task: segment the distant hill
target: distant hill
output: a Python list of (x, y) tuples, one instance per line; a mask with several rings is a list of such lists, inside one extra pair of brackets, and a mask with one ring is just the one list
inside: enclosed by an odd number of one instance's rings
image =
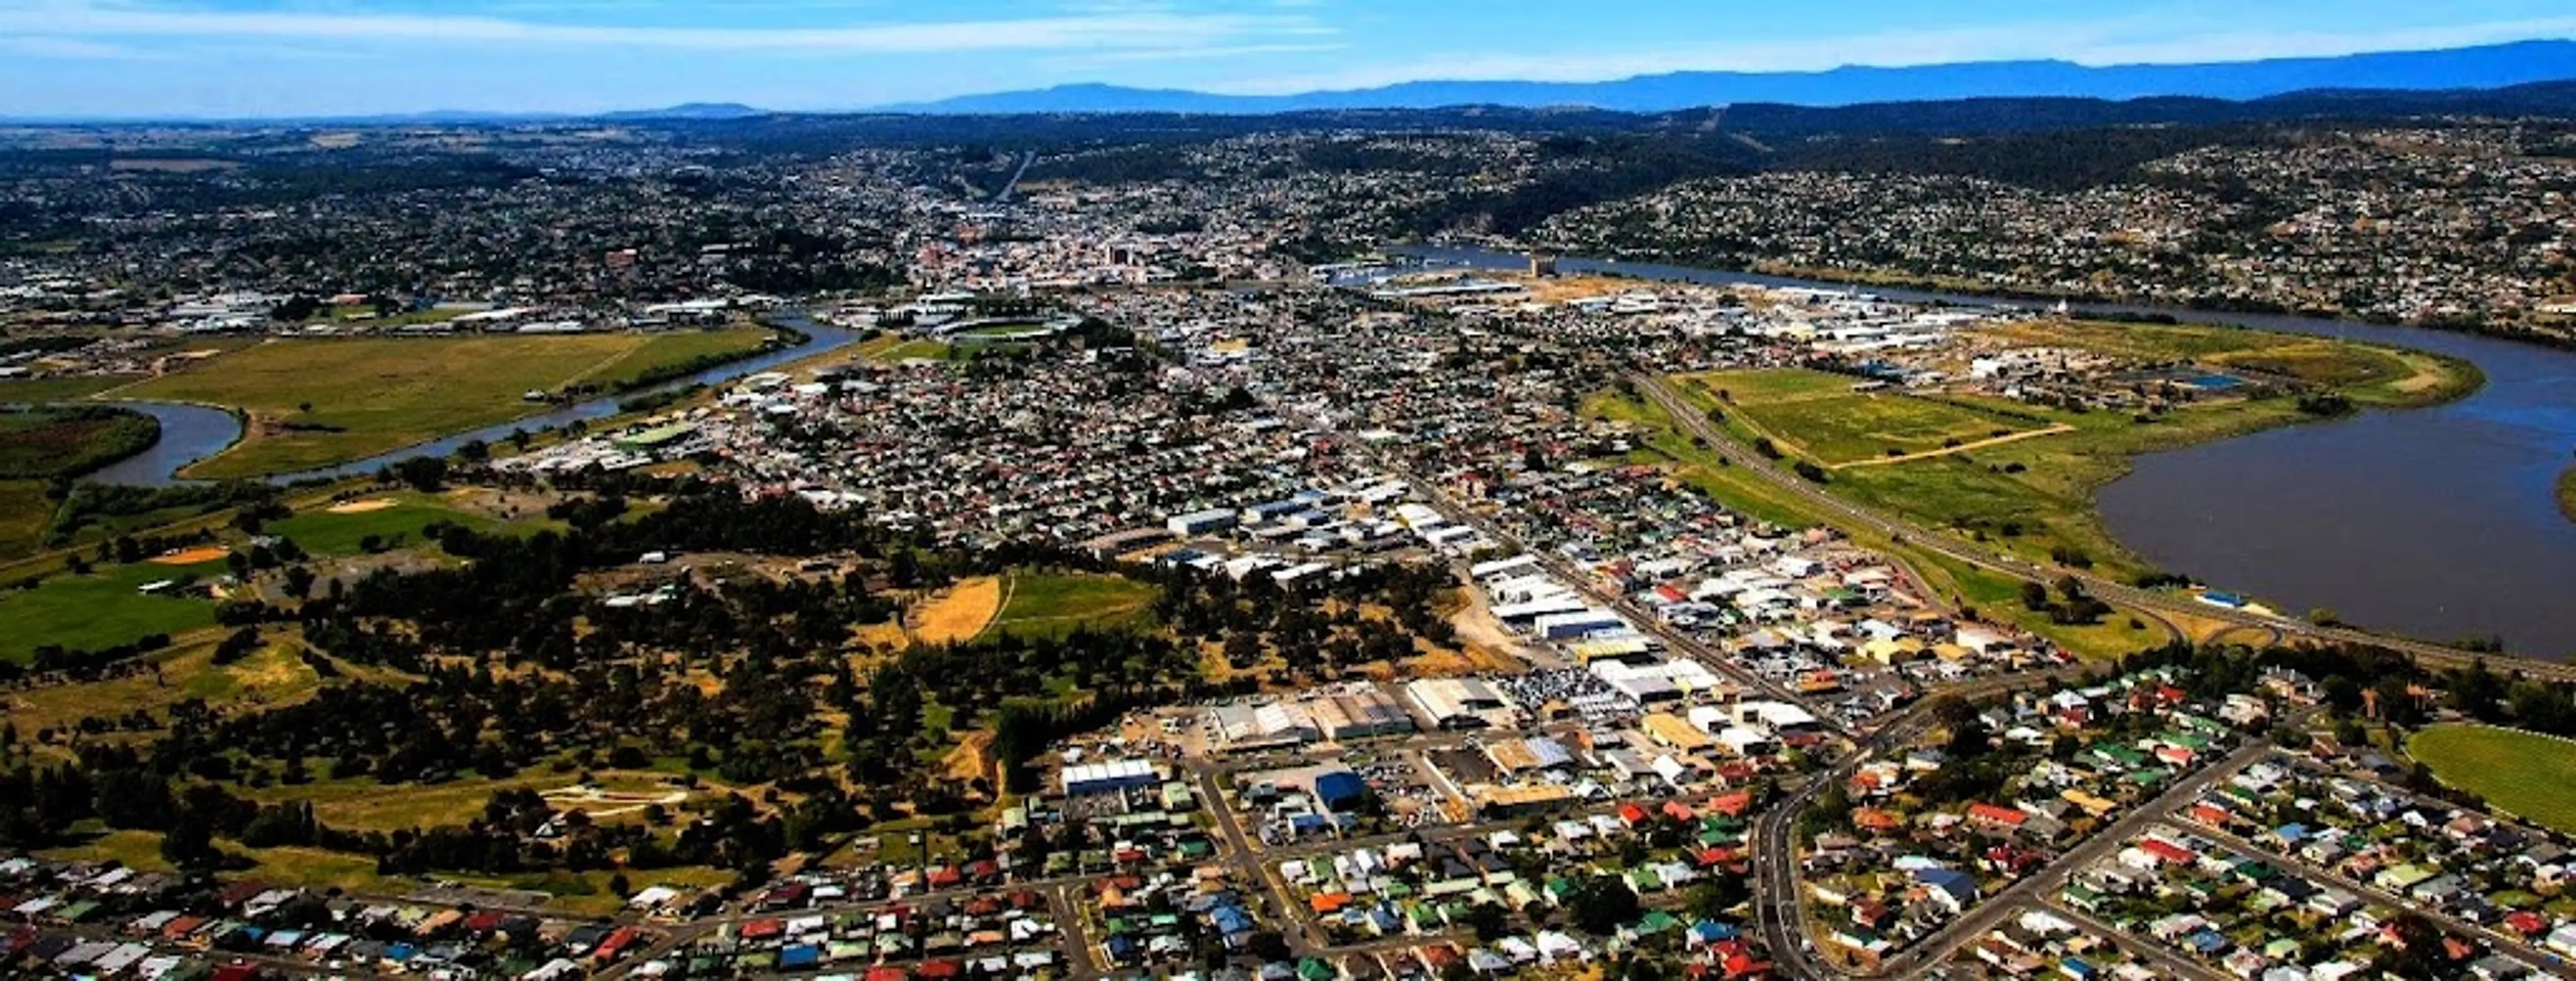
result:
[(1241, 96), (1092, 84), (983, 95), (891, 107), (884, 111), (941, 114), (1162, 113), (1195, 114), (1255, 114), (1373, 108), (1421, 109), (1473, 105), (1516, 107), (1581, 106), (1635, 113), (1754, 103), (1830, 107), (1875, 103), (2001, 98), (2077, 98), (2115, 100), (2180, 97), (2243, 101), (2318, 90), (2426, 91), (2497, 88), (2576, 78), (2576, 41), (2543, 40), (2456, 49), (2202, 64), (2089, 66), (2060, 61), (1987, 62), (1890, 68), (1850, 66), (1815, 72), (1683, 72), (1590, 83), (1506, 81), (1423, 81), (1369, 89), (1274, 96)]
[(689, 103), (660, 109), (634, 110), (605, 113), (592, 118), (615, 121), (673, 120), (727, 120), (753, 118), (770, 115), (770, 111), (736, 103)]

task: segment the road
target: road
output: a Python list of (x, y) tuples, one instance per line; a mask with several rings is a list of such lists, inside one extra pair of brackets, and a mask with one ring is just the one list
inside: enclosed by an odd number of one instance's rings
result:
[(2553, 680), (2576, 681), (2576, 665), (2504, 655), (2483, 655), (2439, 645), (2209, 604), (2192, 598), (2138, 588), (2082, 570), (2046, 566), (2011, 556), (1853, 504), (1754, 452), (1708, 420), (1662, 378), (1641, 372), (1630, 375), (1632, 382), (1687, 434), (1729, 451), (1723, 455), (1736, 468), (1757, 475), (1846, 527), (1870, 529), (1898, 541), (1977, 568), (2027, 582), (2049, 585), (2071, 577), (2104, 602), (2153, 613), (2179, 615), (2274, 631), (2285, 638), (2318, 642), (2373, 646), (2409, 655), (2428, 667), (2463, 668), (2479, 660)]
[(2287, 850), (2259, 845), (2226, 831), (2194, 821), (2177, 820), (2178, 826), (2269, 864), (2294, 872), (2315, 882), (2329, 883), (2376, 903), (2392, 908), (2415, 912), (2453, 932), (2482, 939), (2502, 951), (2533, 965), (2549, 965), (2557, 956), (2531, 946), (2519, 938), (2479, 925), (2470, 923), (2336, 871), (2310, 862)]
[(1797, 855), (1796, 828), (1799, 816), (1824, 789), (1847, 780), (1870, 759), (1912, 741), (1932, 726), (1935, 700), (1952, 696), (1974, 702), (2016, 689), (2046, 685), (2073, 671), (2070, 667), (2050, 671), (1998, 676), (1944, 689), (1896, 715), (1883, 720), (1876, 732), (1862, 740), (1840, 765), (1800, 786), (1757, 818), (1752, 833), (1752, 854), (1757, 892), (1757, 926), (1771, 952), (1776, 970), (1788, 977), (1832, 978), (1845, 976), (1840, 970), (1826, 963), (1814, 947), (1807, 927), (1802, 868)]
[(1667, 648), (1684, 653), (1746, 689), (1764, 692), (1767, 697), (1798, 706), (1817, 718), (1820, 724), (1843, 736), (1852, 735), (1852, 729), (1827, 710), (1771, 680), (1745, 670), (1730, 657), (1685, 632), (1674, 629), (1621, 594), (1604, 586), (1598, 577), (1551, 551), (1530, 549), (1516, 537), (1435, 484), (1419, 478), (1396, 461), (1380, 456), (1375, 461), (1410, 484), (1416, 493), (1453, 520), (1472, 526), (1488, 539), (1536, 559), (1556, 578), (1577, 590), (1594, 603), (1616, 612), (1639, 630), (1663, 643)]
[(1880, 975), (1905, 975), (1940, 961), (1964, 943), (1992, 929), (2015, 910), (2053, 893), (2078, 871), (2125, 846), (2129, 840), (2178, 807), (2272, 751), (2272, 744), (2258, 739), (2130, 811), (2126, 816), (2097, 832), (2043, 868), (1979, 902), (1962, 917), (1881, 965)]
[(2075, 923), (2121, 949), (2135, 959), (2149, 963), (2173, 976), (2194, 981), (2227, 981), (2227, 977), (2169, 950), (2137, 938), (2093, 917), (2049, 900), (2034, 904), (2049, 913)]

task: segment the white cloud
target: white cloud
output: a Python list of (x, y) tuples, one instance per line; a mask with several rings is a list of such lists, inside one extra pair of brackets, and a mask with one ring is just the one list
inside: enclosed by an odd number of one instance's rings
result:
[(151, 60), (162, 56), (153, 52), (82, 39), (39, 35), (35, 36), (0, 36), (0, 54), (31, 58), (66, 60)]
[(0, 3), (0, 36), (107, 38), (155, 37), (533, 45), (746, 52), (827, 52), (857, 54), (895, 54), (1016, 50), (1140, 50), (1197, 48), (1330, 33), (1309, 18), (1277, 14), (1185, 13), (1138, 11), (970, 21), (876, 23), (804, 28), (705, 28), (608, 26), (529, 21), (496, 17), (362, 13), (237, 11), (108, 5), (79, 0)]
[(1314, 53), (1347, 50), (1349, 45), (1335, 43), (1282, 43), (1186, 48), (1166, 48), (1108, 51), (1048, 59), (1047, 63), (1056, 67), (1077, 68), (1103, 65), (1214, 60), (1263, 55)]

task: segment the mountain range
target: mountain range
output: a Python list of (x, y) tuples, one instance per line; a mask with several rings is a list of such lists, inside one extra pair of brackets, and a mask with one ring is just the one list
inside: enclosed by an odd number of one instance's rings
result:
[(536, 124), (586, 121), (722, 124), (784, 118), (1013, 117), (1137, 114), (1198, 118), (1423, 112), (1541, 113), (1568, 123), (1590, 112), (1637, 116), (1729, 107), (1731, 117), (1766, 117), (1788, 129), (1973, 130), (2157, 124), (2343, 115), (2378, 117), (2423, 113), (2569, 114), (2570, 82), (2576, 82), (2576, 40), (2537, 40), (2464, 48), (2232, 62), (2088, 66), (2062, 61), (1981, 62), (1900, 67), (1849, 66), (1814, 72), (1678, 72), (1599, 82), (1423, 81), (1366, 89), (1258, 96), (1084, 84), (852, 110), (787, 112), (734, 103), (700, 103), (589, 114), (463, 110), (277, 119), (94, 119), (67, 117), (0, 117), (0, 122), (27, 124), (182, 122), (251, 122), (348, 125)]
[(1300, 111), (1485, 105), (1523, 108), (1582, 107), (1641, 113), (1752, 103), (1821, 107), (1979, 98), (2081, 98), (2111, 100), (2170, 97), (2252, 100), (2294, 92), (2348, 89), (2415, 91), (2497, 88), (2576, 78), (2576, 40), (2537, 40), (2467, 48), (2214, 63), (2089, 66), (2062, 61), (2008, 61), (1897, 67), (1849, 66), (1814, 72), (1678, 72), (1600, 82), (1422, 81), (1366, 89), (1255, 96), (1082, 84), (883, 107), (878, 111), (935, 114), (1105, 113), (1264, 114)]

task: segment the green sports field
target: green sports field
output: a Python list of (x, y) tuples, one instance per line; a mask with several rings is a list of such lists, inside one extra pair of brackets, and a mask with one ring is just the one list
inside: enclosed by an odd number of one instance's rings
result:
[(203, 580), (227, 573), (225, 562), (219, 560), (186, 566), (169, 566), (149, 562), (105, 567), (89, 575), (57, 574), (35, 589), (0, 593), (0, 647), (0, 660), (27, 662), (39, 647), (56, 644), (70, 650), (95, 650), (126, 643), (155, 633), (175, 635), (214, 625), (216, 604), (205, 598), (140, 594), (139, 589), (150, 582), (193, 576)]
[(2439, 725), (2419, 731), (2407, 742), (2407, 754), (2431, 767), (2443, 783), (2481, 796), (2493, 807), (2566, 833), (2576, 833), (2576, 742), (2521, 731), (2474, 725)]
[(353, 512), (335, 512), (325, 506), (304, 510), (289, 518), (269, 523), (263, 531), (292, 540), (308, 552), (327, 555), (354, 555), (365, 551), (364, 542), (372, 536), (381, 548), (418, 547), (426, 545), (425, 527), (442, 521), (488, 532), (498, 524), (489, 517), (449, 507), (432, 494), (402, 493), (383, 498), (391, 507)]
[(1112, 575), (1022, 573), (1010, 575), (1005, 584), (1005, 604), (986, 630), (1026, 636), (1065, 634), (1081, 627), (1102, 630), (1139, 624), (1151, 617), (1149, 608), (1157, 596), (1153, 586)]

